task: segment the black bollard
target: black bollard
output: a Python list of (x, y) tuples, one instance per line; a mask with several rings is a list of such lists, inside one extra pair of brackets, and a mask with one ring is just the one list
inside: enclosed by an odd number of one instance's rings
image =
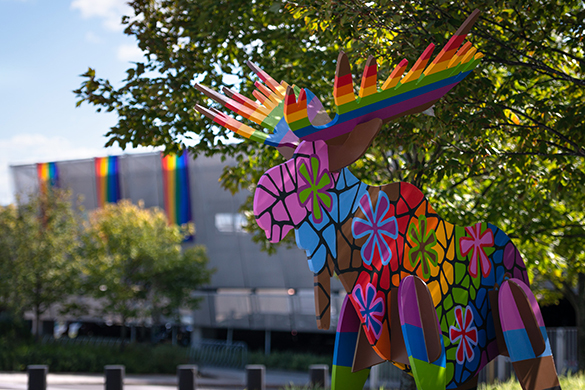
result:
[(48, 371), (48, 365), (27, 365), (28, 377), (28, 390), (47, 390), (47, 383), (46, 379)]
[(198, 365), (179, 365), (177, 368), (178, 390), (195, 390), (197, 386), (196, 385), (196, 379), (198, 371)]
[(247, 390), (265, 390), (265, 365), (246, 365), (247, 383)]
[(321, 364), (314, 365), (309, 365), (309, 372), (310, 386), (314, 387), (325, 388), (327, 383), (329, 366)]
[(106, 365), (104, 369), (105, 369), (105, 390), (123, 390), (123, 385), (125, 373), (125, 366), (121, 365)]

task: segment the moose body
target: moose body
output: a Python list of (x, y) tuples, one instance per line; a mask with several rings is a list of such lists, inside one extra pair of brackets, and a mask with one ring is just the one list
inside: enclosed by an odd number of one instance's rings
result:
[[(371, 187), (360, 181), (346, 167), (335, 173), (328, 173), (324, 143), (306, 141), (300, 145), (292, 160), (268, 171), (259, 182), (256, 192), (255, 213), (258, 223), (265, 229), (270, 240), (280, 240), (287, 231), (286, 225), (278, 225), (278, 221), (293, 220), (278, 213), (285, 209), (299, 218), (294, 226), (297, 244), (307, 252), (310, 269), (314, 272), (317, 321), (321, 328), (329, 327), (329, 280), (333, 272), (337, 274), (358, 317), (368, 341), (381, 358), (395, 361), (399, 367), (409, 370), (408, 361), (397, 362), (392, 353), (392, 345), (401, 327), (399, 320), (391, 316), (392, 291), (396, 292), (403, 278), (412, 274), (420, 277), (428, 286), (443, 334), (446, 352), (447, 388), (456, 388), (472, 378), (491, 360), (499, 354), (489, 296), (490, 291), (512, 276), (528, 284), (526, 268), (517, 249), (505, 233), (493, 225), (481, 223), (468, 227), (455, 226), (438, 216), (422, 192), (411, 184), (403, 182)], [(303, 188), (312, 190), (304, 206), (297, 195)], [(302, 212), (308, 202), (313, 210)], [(276, 223), (269, 227), (263, 224), (264, 220)], [(314, 214), (321, 215), (320, 220), (315, 220)]]
[(332, 374), (332, 389), (362, 389), (371, 366), (386, 360), (413, 374), (419, 390), (454, 388), (465, 390), (475, 387), (478, 371), (499, 354), (509, 355), (524, 390), (560, 389), (539, 307), (529, 288), (525, 265), (517, 249), (504, 232), (491, 224), (479, 223), (469, 227), (456, 226), (439, 217), (419, 189), (408, 183), (393, 183), (378, 187), (361, 182), (346, 168), (363, 155), (386, 122), (401, 116), (425, 112), (478, 65), (482, 56), (468, 42), (458, 49), (480, 12), (474, 11), (427, 68), (435, 45), (430, 45), (405, 76), (406, 60), (401, 61), (381, 87), (377, 86), (377, 65), (373, 56), (368, 59), (362, 78), (359, 99), (355, 98), (351, 71), (347, 56), (339, 53), (333, 93), (337, 110), (336, 118), (330, 119), (321, 103), (310, 91), (277, 82), (253, 63), (247, 63), (269, 88), (256, 81), (255, 102), (225, 87), (226, 97), (206, 87), (196, 84), (197, 89), (236, 113), (274, 131), (269, 134), (256, 130), (214, 109), (196, 105), (196, 109), (217, 123), (245, 137), (277, 148), (289, 160), (268, 170), (259, 180), (254, 196), (254, 216), (270, 242), (278, 242), (293, 230), (299, 247), (306, 251), (309, 267), (314, 274), (316, 319), (319, 328), (328, 329), (330, 321), (330, 279), (336, 272), (347, 293), (338, 322)]

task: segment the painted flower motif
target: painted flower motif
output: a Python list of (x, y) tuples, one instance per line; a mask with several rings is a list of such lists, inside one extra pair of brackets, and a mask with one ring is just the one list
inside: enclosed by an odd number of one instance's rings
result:
[(298, 166), (298, 185), (298, 195), (300, 203), (313, 213), (313, 217), (316, 223), (320, 223), (323, 217), (323, 212), (321, 207), (330, 212), (332, 210), (333, 202), (332, 197), (327, 191), (332, 188), (334, 185), (331, 175), (327, 169), (323, 167), (319, 158), (317, 155), (311, 155), (309, 159), (309, 165), (303, 160)]
[(436, 267), (438, 263), (438, 254), (433, 248), (437, 243), (435, 231), (433, 230), (428, 231), (428, 222), (425, 215), (420, 215), (418, 218), (418, 224), (414, 223), (411, 223), (408, 230), (408, 233), (414, 245), (410, 250), (410, 263), (413, 268), (420, 262), (421, 262), (423, 276), (427, 280), (431, 274), (431, 265)]
[(459, 342), (456, 352), (456, 360), (458, 364), (463, 364), (466, 360), (471, 362), (474, 358), (474, 351), (473, 347), (477, 345), (478, 341), (478, 335), (477, 328), (473, 324), (473, 312), (468, 305), (465, 309), (465, 314), (461, 306), (457, 306), (455, 309), (455, 315), (456, 325), (449, 328), (449, 335), (451, 343)]
[(390, 202), (386, 193), (380, 190), (375, 208), (372, 205), (370, 194), (367, 192), (362, 196), (359, 202), (359, 207), (365, 215), (366, 219), (358, 218), (354, 218), (352, 224), (352, 233), (354, 238), (358, 239), (367, 236), (367, 240), (361, 249), (361, 254), (364, 264), (371, 265), (377, 248), (382, 264), (387, 265), (393, 256), (385, 237), (389, 237), (395, 240), (398, 236), (398, 227), (396, 217), (387, 215), (390, 207)]
[(368, 332), (375, 336), (377, 341), (381, 335), (383, 318), (385, 311), (385, 304), (382, 296), (377, 296), (376, 289), (371, 283), (366, 283), (366, 293), (364, 294), (361, 284), (356, 284), (352, 293), (353, 298), (358, 305), (361, 316)]
[(492, 265), (483, 248), (493, 246), (494, 242), (494, 238), (492, 230), (488, 228), (482, 233), (481, 230), (481, 223), (478, 223), (473, 226), (464, 228), (470, 237), (465, 236), (460, 238), (459, 242), (461, 254), (465, 257), (471, 251), (473, 251), (469, 265), (469, 274), (474, 278), (478, 277), (480, 267), (483, 277), (487, 277), (490, 273)]

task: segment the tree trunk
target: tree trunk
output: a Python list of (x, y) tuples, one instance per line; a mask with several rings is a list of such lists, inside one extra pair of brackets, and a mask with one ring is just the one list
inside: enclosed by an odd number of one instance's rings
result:
[(40, 318), (40, 305), (36, 304), (34, 308), (35, 330), (34, 328), (35, 341), (39, 341), (42, 330), (42, 326)]
[(400, 390), (417, 390), (416, 384), (413, 376), (404, 372), (403, 371), (401, 376), (400, 383)]
[(120, 350), (122, 351), (125, 349), (126, 339), (127, 330), (125, 325), (126, 323), (126, 318), (124, 317), (122, 317), (122, 321), (120, 333), (121, 342), (120, 346)]
[(123, 319), (120, 332), (120, 337), (122, 340), (123, 343), (126, 339), (127, 331), (125, 324), (125, 320)]
[(578, 276), (577, 288), (576, 305), (575, 305), (577, 328), (577, 340), (578, 362), (578, 370), (582, 373), (585, 369), (585, 273), (579, 273)]

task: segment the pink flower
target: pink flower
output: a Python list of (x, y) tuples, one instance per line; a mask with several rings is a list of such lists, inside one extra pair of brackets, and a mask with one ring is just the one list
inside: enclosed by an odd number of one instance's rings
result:
[[(467, 236), (461, 237), (459, 243), (462, 256), (466, 256), (471, 251), (473, 251), (469, 265), (469, 274), (475, 279), (478, 275), (480, 266), (483, 277), (487, 277), (490, 273), (492, 265), (483, 248), (493, 246), (494, 243), (494, 239), (492, 230), (488, 228), (481, 234), (481, 223), (478, 223), (473, 226), (464, 228), (470, 237)], [(477, 261), (478, 257), (480, 261), (479, 265)]]

